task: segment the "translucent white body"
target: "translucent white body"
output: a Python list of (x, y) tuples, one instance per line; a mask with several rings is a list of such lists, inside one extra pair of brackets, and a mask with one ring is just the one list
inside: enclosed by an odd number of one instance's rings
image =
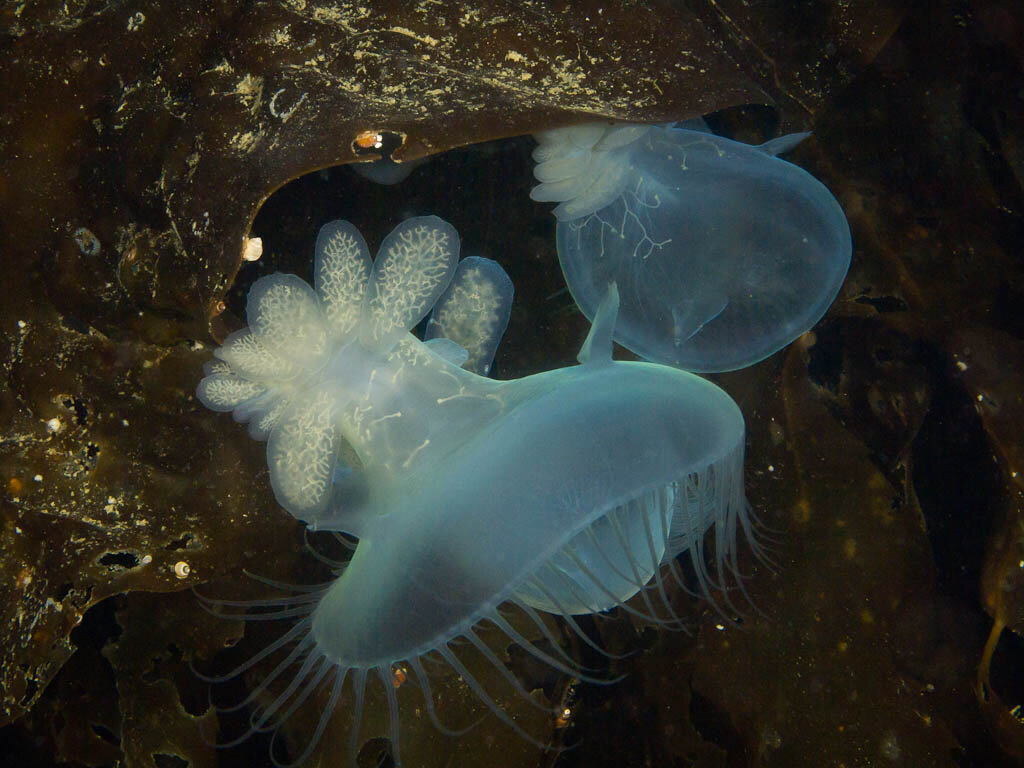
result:
[[(575, 366), (502, 383), (477, 375), (459, 364), (486, 370), (508, 318), (512, 284), (494, 263), (470, 258), (458, 265), (458, 237), (450, 225), (432, 216), (404, 221), (385, 241), (375, 263), (353, 225), (337, 221), (324, 226), (317, 244), (316, 290), (292, 275), (271, 275), (253, 285), (247, 310), (250, 328), (231, 335), (197, 389), (202, 403), (248, 421), (255, 437), (268, 437), (267, 460), (277, 501), (313, 528), (349, 533), (360, 539), (352, 559), (334, 582), (322, 590), (258, 603), (281, 608), (267, 618), (296, 617), (299, 622), (264, 653), (297, 643), (273, 677), (301, 658), (303, 663), (288, 689), (253, 721), (254, 731), (307, 696), (323, 679), (331, 680), (333, 703), (351, 674), (358, 714), (366, 678), (371, 671), (385, 683), (397, 756), (397, 714), (390, 677), (392, 664), (407, 663), (430, 691), (419, 659), (435, 651), (509, 724), (516, 727), (465, 670), (450, 644), (460, 637), (483, 650), (473, 628), (486, 620), (549, 665), (584, 675), (523, 638), (497, 611), (499, 604), (512, 601), (534, 618), (536, 608), (565, 616), (609, 610), (642, 592), (650, 622), (677, 623), (662, 586), (661, 566), (681, 552), (688, 550), (705, 592), (736, 577), (736, 530), (751, 534), (742, 480), (744, 421), (729, 395), (699, 376), (662, 365), (611, 361), (611, 339), (619, 302), (614, 284), (607, 290)], [(409, 332), (441, 297), (433, 329), (449, 334), (422, 342)], [(349, 472), (337, 472), (338, 452), (347, 442), (359, 461)], [(703, 556), (704, 533), (716, 527), (713, 577)], [(662, 609), (655, 609), (647, 590), (660, 594)], [(495, 657), (496, 669), (519, 685)]]
[(847, 220), (831, 192), (801, 168), (774, 156), (798, 143), (806, 134), (787, 136), (757, 148), (700, 131), (654, 126), (592, 124), (550, 131), (537, 137), (535, 177), (541, 182), (530, 195), (538, 201), (556, 201), (558, 254), (570, 291), (584, 314), (591, 319), (610, 281), (617, 283), (622, 301), (614, 339), (646, 359), (700, 372), (733, 370), (760, 361), (815, 325), (835, 298), (849, 267), (852, 249)]

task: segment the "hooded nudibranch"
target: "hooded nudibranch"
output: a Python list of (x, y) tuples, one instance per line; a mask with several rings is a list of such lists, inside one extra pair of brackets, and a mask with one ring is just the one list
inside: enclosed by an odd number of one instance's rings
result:
[(614, 339), (646, 359), (698, 372), (729, 371), (756, 363), (788, 344), (818, 322), (835, 298), (848, 271), (852, 250), (849, 227), (841, 207), (826, 187), (801, 168), (775, 156), (792, 148), (810, 134), (790, 134), (755, 147), (690, 128), (606, 123), (555, 129), (537, 135), (534, 200), (557, 202), (557, 250), (566, 281), (576, 303), (588, 318), (593, 318), (609, 282), (617, 282), (622, 300)]
[[(451, 225), (433, 216), (403, 221), (384, 241), (374, 264), (359, 232), (348, 222), (329, 222), (318, 235), (315, 260), (315, 290), (294, 275), (275, 274), (256, 281), (247, 298), (248, 328), (227, 337), (198, 388), (199, 400), (216, 411), (232, 410), (256, 438), (265, 439), (272, 486), (279, 503), (314, 529), (340, 532), (359, 538), (352, 559), (333, 582), (321, 588), (296, 588), (291, 596), (252, 603), (270, 611), (254, 618), (295, 618), (296, 625), (242, 668), (293, 644), (290, 652), (251, 696), (251, 700), (291, 664), (299, 667), (284, 691), (252, 717), (253, 732), (284, 722), (320, 686), (329, 687), (329, 700), (310, 743), (295, 762), (306, 760), (326, 726), (347, 679), (352, 687), (354, 751), (367, 677), (379, 677), (387, 698), (393, 758), (399, 764), (399, 721), (392, 667), (400, 664), (415, 673), (436, 725), (423, 656), (443, 659), (502, 721), (520, 730), (465, 667), (455, 648), (473, 646), (525, 697), (528, 693), (478, 635), (477, 625), (487, 621), (535, 657), (560, 670), (587, 679), (546, 629), (537, 610), (559, 615), (578, 632), (573, 616), (619, 607), (664, 625), (677, 619), (667, 601), (662, 567), (679, 579), (674, 556), (688, 551), (704, 593), (738, 580), (735, 543), (740, 529), (756, 547), (742, 480), (745, 421), (728, 394), (699, 376), (659, 364), (612, 361), (612, 336), (618, 304), (617, 289), (610, 285), (579, 355), (580, 365), (508, 381), (494, 381), (460, 366), (485, 371), (507, 322), (512, 284), (497, 263), (475, 257), (458, 263), (459, 239)], [(556, 650), (548, 653), (518, 632), (497, 609), (504, 603), (516, 604), (535, 622)], [(430, 325), (436, 338), (423, 342), (409, 332), (441, 297)], [(356, 453), (359, 467), (338, 470), (338, 452), (344, 441)], [(713, 562), (704, 563), (704, 536), (714, 529)], [(624, 604), (639, 592), (645, 609)]]

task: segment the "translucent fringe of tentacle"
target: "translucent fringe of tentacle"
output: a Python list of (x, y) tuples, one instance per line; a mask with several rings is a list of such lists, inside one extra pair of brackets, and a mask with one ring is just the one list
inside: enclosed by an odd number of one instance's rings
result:
[[(485, 707), (527, 741), (542, 749), (560, 749), (525, 731), (500, 705), (461, 658), (466, 652), (479, 654), (482, 661), (491, 666), (518, 697), (555, 718), (557, 710), (538, 702), (479, 632), (479, 625), (490, 625), (529, 654), (571, 678), (598, 684), (610, 684), (621, 678), (604, 679), (588, 673), (567, 654), (539, 613), (525, 604), (518, 605), (552, 650), (542, 650), (495, 610), (479, 619), (474, 626), (464, 627), (460, 634), (425, 655), (368, 668), (348, 668), (335, 664), (318, 650), (311, 634), (311, 614), (322, 590), (259, 600), (224, 600), (201, 597), (204, 607), (220, 617), (239, 618), (238, 609), (256, 611), (243, 618), (277, 620), (299, 615), (303, 617), (283, 634), (226, 674), (214, 676), (196, 673), (201, 679), (213, 683), (227, 682), (280, 655), (268, 673), (237, 703), (213, 706), (220, 715), (252, 707), (246, 730), (227, 741), (209, 742), (219, 748), (235, 746), (257, 733), (271, 732), (270, 759), (279, 768), (302, 765), (312, 755), (325, 732), (347, 684), (350, 695), (347, 711), (350, 718), (349, 759), (354, 767), (360, 741), (360, 731), (368, 685), (375, 679), (383, 688), (388, 717), (388, 734), (395, 764), (401, 766), (399, 700), (393, 676), (395, 665), (401, 664), (412, 672), (421, 692), (428, 717), (439, 732), (457, 738), (480, 723), (480, 719), (459, 730), (445, 726), (438, 717), (429, 675), (422, 664), (425, 659), (436, 658), (456, 673)], [(327, 700), (306, 743), (286, 752), (279, 737), (282, 727), (322, 689)], [(569, 621), (574, 633), (598, 651), (602, 651), (574, 620)]]
[[(644, 494), (607, 514), (599, 536), (588, 530), (571, 540), (528, 579), (502, 609), (492, 608), (426, 654), (368, 668), (346, 668), (323, 656), (310, 635), (311, 615), (328, 584), (297, 587), (254, 575), (256, 581), (287, 593), (281, 597), (258, 600), (223, 600), (200, 596), (203, 607), (217, 615), (249, 621), (296, 619), (293, 627), (224, 676), (199, 676), (212, 683), (226, 682), (278, 656), (269, 673), (240, 701), (217, 710), (229, 713), (265, 700), (264, 706), (254, 706), (245, 733), (217, 746), (232, 746), (258, 732), (273, 732), (270, 757), (276, 766), (298, 766), (314, 753), (348, 685), (347, 710), (351, 725), (348, 753), (353, 766), (360, 742), (360, 725), (367, 702), (367, 688), (375, 683), (383, 686), (393, 760), (400, 766), (400, 707), (394, 669), (399, 663), (412, 673), (411, 681), (421, 692), (428, 717), (440, 733), (457, 738), (478, 724), (479, 720), (458, 731), (440, 721), (426, 664), (445, 664), (499, 720), (540, 749), (557, 750), (523, 729), (467, 665), (466, 653), (489, 665), (517, 697), (555, 717), (558, 712), (536, 700), (481, 631), (497, 631), (536, 660), (571, 678), (605, 686), (622, 678), (604, 676), (572, 659), (534, 604), (545, 604), (583, 644), (611, 659), (624, 658), (603, 649), (582, 627), (563, 601), (600, 611), (610, 606), (641, 621), (672, 630), (687, 628), (670, 601), (667, 581), (674, 580), (681, 589), (709, 601), (728, 621), (739, 614), (729, 594), (737, 589), (747, 598), (739, 565), (737, 538), (740, 532), (757, 558), (768, 561), (763, 543), (767, 535), (747, 505), (741, 484), (742, 450), (700, 472)], [(285, 758), (278, 737), (281, 728), (320, 691), (327, 701), (308, 740)], [(535, 629), (539, 642), (532, 642), (515, 624), (509, 612), (517, 608)], [(635, 586), (636, 597), (621, 600), (608, 584), (609, 579), (623, 595)], [(687, 555), (692, 572), (688, 580), (676, 556)], [(337, 568), (343, 564), (318, 553), (320, 559)], [(338, 539), (342, 545), (351, 546), (350, 539)]]
[[(281, 597), (250, 600), (228, 600), (199, 595), (200, 605), (213, 614), (221, 617), (249, 621), (300, 619), (278, 638), (224, 675), (209, 676), (192, 669), (202, 680), (215, 684), (233, 680), (278, 653), (284, 654), (273, 667), (241, 700), (229, 705), (213, 705), (218, 715), (252, 707), (247, 730), (226, 741), (207, 741), (219, 748), (227, 748), (241, 743), (257, 733), (273, 732), (269, 757), (275, 766), (296, 766), (306, 761), (321, 738), (340, 695), (348, 671), (334, 664), (320, 653), (310, 632), (313, 612), (328, 584), (305, 586), (289, 585), (249, 573), (254, 580), (277, 589), (292, 592)], [(330, 682), (329, 704), (320, 715), (313, 735), (294, 760), (286, 761), (278, 755), (278, 736), (280, 729), (317, 690)], [(286, 678), (290, 669), (298, 665), (298, 669), (291, 673), (291, 678), (279, 692), (270, 691), (275, 683)], [(270, 698), (269, 704), (257, 705), (258, 700)]]
[(335, 573), (340, 575), (347, 566), (352, 554), (355, 550), (356, 544), (349, 538), (341, 534), (334, 533), (332, 538), (346, 550), (343, 561), (328, 556), (321, 552), (313, 543), (310, 539), (310, 530), (304, 527), (303, 532), (304, 545), (307, 550), (315, 559), (331, 568)]
[[(665, 560), (669, 572), (680, 588), (705, 600), (730, 623), (743, 613), (733, 602), (730, 593), (739, 590), (748, 606), (758, 610), (747, 593), (738, 560), (740, 531), (748, 547), (758, 560), (771, 566), (771, 561), (762, 543), (763, 532), (745, 497), (742, 478), (743, 448), (742, 443), (732, 451), (711, 464), (703, 471), (691, 474), (673, 485), (675, 501), (670, 519), (666, 523), (662, 535), (668, 535), (669, 545)], [(687, 554), (697, 585), (696, 592), (687, 585), (675, 555)]]
[[(743, 445), (701, 470), (622, 504), (566, 543), (516, 591), (521, 601), (559, 615), (586, 644), (593, 645), (572, 619), (572, 613), (597, 613), (612, 608), (663, 629), (688, 631), (686, 624), (673, 607), (666, 585), (672, 580), (684, 592), (706, 602), (731, 624), (742, 619), (742, 613), (733, 600), (735, 592), (741, 593), (747, 606), (760, 613), (747, 593), (738, 558), (741, 538), (760, 562), (774, 566), (766, 549), (773, 541), (771, 534), (755, 517), (746, 500), (742, 484)], [(687, 579), (678, 556), (685, 556), (692, 575)]]

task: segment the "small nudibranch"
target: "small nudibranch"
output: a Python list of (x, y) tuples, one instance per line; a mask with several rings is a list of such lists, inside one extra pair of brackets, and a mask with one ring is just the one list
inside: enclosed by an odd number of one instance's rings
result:
[[(461, 366), (485, 372), (507, 322), (512, 285), (498, 265), (483, 259), (458, 260), (458, 235), (449, 224), (433, 216), (403, 222), (384, 241), (374, 264), (359, 232), (347, 221), (325, 224), (316, 243), (315, 290), (293, 275), (271, 275), (256, 282), (247, 299), (249, 328), (229, 337), (198, 388), (199, 399), (214, 410), (233, 410), (256, 437), (269, 437), (267, 452), (274, 492), (281, 505), (314, 528), (357, 536), (355, 552), (336, 580), (321, 589), (297, 588), (293, 596), (262, 601), (252, 618), (296, 618), (295, 626), (243, 668), (273, 652), (293, 646), (269, 678), (279, 677), (292, 662), (301, 665), (284, 691), (252, 717), (253, 732), (283, 721), (320, 685), (330, 690), (329, 704), (299, 762), (310, 756), (348, 679), (352, 688), (354, 752), (367, 677), (377, 677), (386, 694), (394, 761), (400, 764), (396, 667), (416, 675), (431, 719), (436, 719), (423, 656), (443, 659), (503, 722), (520, 731), (460, 659), (471, 646), (491, 662), (513, 689), (533, 700), (478, 634), (477, 624), (488, 622), (539, 660), (570, 674), (590, 680), (552, 638), (537, 610), (559, 615), (579, 633), (574, 616), (618, 607), (663, 626), (680, 624), (666, 597), (665, 574), (683, 582), (674, 557), (689, 552), (701, 590), (708, 595), (738, 581), (736, 534), (740, 528), (757, 551), (742, 479), (745, 422), (728, 394), (699, 376), (657, 364), (613, 361), (611, 340), (618, 306), (618, 288), (609, 286), (579, 355), (580, 365), (509, 381), (494, 381)], [(501, 604), (517, 605), (553, 643), (551, 652), (529, 641), (497, 610)], [(355, 452), (359, 465), (341, 473), (335, 466), (343, 441)], [(425, 343), (409, 332), (438, 301)], [(703, 558), (705, 535), (714, 528), (712, 565)], [(641, 605), (626, 603), (639, 593)]]
[(805, 140), (807, 133), (785, 135), (755, 147), (699, 130), (669, 126), (593, 123), (551, 130), (536, 136), (533, 200), (559, 203), (554, 209), (558, 255), (571, 294), (583, 313), (592, 319), (610, 281), (620, 285), (621, 304), (615, 340), (646, 359), (697, 372), (729, 371), (757, 363), (791, 342), (819, 321), (836, 297), (849, 267), (852, 251), (850, 232), (843, 210), (827, 188), (803, 169), (777, 156)]

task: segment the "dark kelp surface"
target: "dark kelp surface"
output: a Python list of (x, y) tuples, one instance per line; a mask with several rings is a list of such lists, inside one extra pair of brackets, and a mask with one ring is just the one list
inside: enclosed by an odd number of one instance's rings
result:
[[(548, 210), (529, 201), (531, 140), (513, 136), (599, 116), (655, 122), (757, 103), (714, 115), (715, 128), (757, 142), (780, 126), (816, 131), (792, 156), (832, 188), (849, 216), (856, 248), (850, 277), (834, 307), (814, 332), (758, 367), (717, 378), (737, 399), (749, 424), (747, 492), (773, 537), (773, 570), (748, 557), (750, 607), (738, 628), (683, 594), (675, 602), (696, 628), (693, 636), (660, 633), (623, 619), (596, 617), (585, 624), (608, 650), (633, 655), (611, 663), (565, 636), (570, 653), (625, 680), (610, 686), (577, 685), (510, 652), (508, 663), (544, 703), (564, 703), (571, 716), (557, 722), (511, 695), (500, 699), (529, 733), (575, 748), (544, 754), (490, 716), (458, 741), (436, 732), (412, 683), (402, 685), (403, 755), (408, 765), (596, 766), (693, 765), (1014, 765), (1022, 753), (1022, 607), (1021, 384), (1024, 367), (1024, 192), (1024, 16), (1010, 2), (939, 2), (903, 16), (898, 3), (678, 2), (371, 3), (261, 2), (102, 3), (85, 1), (5, 5), (0, 76), (0, 223), (5, 268), (0, 306), (5, 387), (0, 390), (1, 545), (3, 750), (24, 765), (266, 765), (267, 737), (221, 752), (205, 743), (244, 732), (248, 714), (210, 710), (207, 686), (191, 671), (222, 675), (275, 637), (280, 627), (210, 617), (193, 593), (238, 599), (268, 594), (242, 571), (308, 584), (330, 575), (306, 550), (300, 526), (275, 505), (267, 483), (263, 449), (229, 419), (201, 409), (192, 394), (211, 344), (239, 325), (246, 289), (257, 276), (280, 269), (308, 277), (315, 230), (328, 218), (351, 218), (374, 245), (403, 215), (437, 213), (460, 229), (466, 254), (486, 254), (505, 265), (518, 290), (509, 329), (496, 361), (499, 378), (570, 364), (587, 327), (563, 289)], [(356, 160), (351, 141), (364, 129), (395, 133), (399, 160), (438, 154), (396, 187), (378, 187), (337, 166)], [(483, 713), (466, 686), (442, 667), (432, 685), (446, 724), (461, 729)], [(384, 709), (375, 699), (363, 719), (361, 765), (386, 751)], [(313, 764), (328, 765), (347, 750), (349, 721), (344, 701)], [(218, 704), (240, 701), (270, 666), (213, 689)], [(301, 745), (317, 703), (281, 735)], [(244, 237), (263, 237), (263, 259), (242, 263)]]

